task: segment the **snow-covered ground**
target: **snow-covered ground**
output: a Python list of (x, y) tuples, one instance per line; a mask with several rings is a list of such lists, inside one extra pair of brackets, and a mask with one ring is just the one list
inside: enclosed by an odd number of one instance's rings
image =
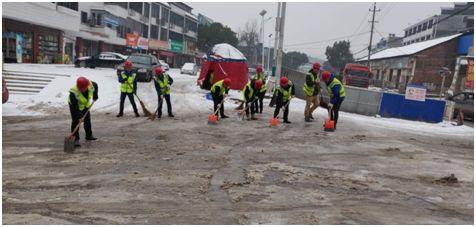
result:
[[(31, 95), (23, 95), (11, 94), (8, 102), (2, 105), (2, 116), (35, 115), (46, 115), (60, 113), (68, 113), (67, 102), (67, 97), (70, 87), (74, 84), (77, 77), (84, 76), (98, 83), (99, 87), (99, 99), (94, 107), (94, 111), (116, 113), (118, 109), (119, 97), (119, 85), (114, 69), (99, 68), (95, 69), (83, 68), (76, 68), (71, 65), (50, 65), (28, 64), (5, 64), (5, 70), (44, 73), (67, 74), (71, 77), (55, 77), (39, 94)], [(398, 119), (373, 117), (342, 112), (340, 116), (340, 121), (350, 121), (356, 124), (384, 129), (403, 130), (421, 134), (431, 134), (461, 136), (473, 136), (473, 128), (466, 126), (454, 126), (448, 122), (435, 124)], [(196, 76), (180, 74), (180, 69), (170, 69), (169, 73), (173, 78), (175, 82), (172, 93), (172, 99), (174, 111), (182, 113), (193, 112), (209, 112), (213, 102), (206, 99), (206, 92), (196, 86)], [(154, 110), (157, 105), (157, 97), (153, 83), (139, 83), (138, 94), (149, 109)], [(305, 101), (296, 99), (290, 105), (291, 115), (301, 116), (305, 106)], [(236, 90), (229, 93), (232, 98), (241, 98), (241, 94)], [(327, 116), (327, 111), (319, 107), (316, 112), (321, 116)], [(131, 111), (130, 103), (126, 99), (125, 112)]]

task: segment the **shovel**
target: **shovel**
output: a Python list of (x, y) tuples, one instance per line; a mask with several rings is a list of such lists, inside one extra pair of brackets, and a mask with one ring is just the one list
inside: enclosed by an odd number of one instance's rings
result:
[(213, 114), (208, 116), (208, 123), (211, 124), (216, 124), (218, 119), (217, 114), (220, 109), (222, 104), (223, 104), (225, 100), (223, 97), (223, 99), (219, 104), (217, 107), (217, 109)]
[(95, 102), (94, 100), (93, 102), (91, 105), (91, 106), (85, 114), (79, 121), (79, 122), (76, 127), (73, 131), (69, 136), (65, 137), (64, 142), (64, 152), (69, 153), (70, 153), (74, 152), (75, 148), (75, 143), (74, 134), (78, 131), (80, 126), (84, 121), (85, 118), (89, 113), (91, 109)]
[(331, 114), (332, 108), (329, 108), (328, 112), (328, 116), (329, 118), (325, 120), (323, 127), (324, 125), (324, 131), (329, 131), (331, 132), (335, 130), (335, 124), (334, 120), (331, 120)]
[(258, 100), (258, 98), (256, 98), (251, 102), (250, 102), (248, 106), (241, 111), (238, 112), (238, 116), (242, 116), (242, 120), (244, 120), (244, 118), (246, 110), (250, 108), (254, 102)]
[[(277, 117), (275, 118), (271, 118), (269, 122), (270, 124), (270, 126), (275, 126), (279, 125), (279, 121)], [(285, 106), (281, 107), (281, 111), (284, 112), (284, 109), (289, 105), (292, 98), (290, 98)]]

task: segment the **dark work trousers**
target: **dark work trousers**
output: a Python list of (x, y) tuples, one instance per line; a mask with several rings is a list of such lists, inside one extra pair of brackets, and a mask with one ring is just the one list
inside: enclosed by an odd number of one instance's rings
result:
[[(218, 106), (223, 100), (224, 96), (220, 96), (216, 97), (213, 93), (212, 96), (212, 97), (214, 104), (214, 114), (217, 110)], [(220, 115), (222, 118), (225, 114), (224, 113), (224, 103), (222, 103), (220, 107), (219, 113), (220, 111)], [(216, 113), (216, 116), (218, 116), (218, 113)]]
[(134, 113), (138, 113), (138, 112), (134, 99), (134, 94), (132, 93), (127, 93), (121, 92), (120, 101), (120, 114), (123, 114), (124, 106), (124, 104), (126, 96), (128, 97), (131, 104), (133, 108), (134, 112)]
[(162, 95), (159, 94), (158, 97), (158, 116), (161, 116), (162, 114), (162, 107), (163, 99), (165, 99), (167, 104), (168, 115), (172, 115), (172, 107), (171, 103), (170, 94), (165, 95), (164, 94), (162, 99)]
[(333, 108), (331, 112), (331, 121), (332, 119), (335, 123), (335, 129), (336, 127), (339, 115), (339, 110), (341, 105), (344, 100), (345, 97), (339, 97), (336, 102), (333, 106)]
[[(255, 111), (254, 104), (259, 101), (255, 101), (254, 103), (250, 104), (252, 101), (248, 102), (247, 101), (245, 107), (246, 109), (246, 115), (249, 115), (250, 110), (252, 115), (256, 114), (255, 113)], [(250, 108), (247, 108), (248, 107)]]
[(256, 112), (262, 113), (263, 109), (263, 100), (265, 95), (265, 91), (261, 92), (260, 91), (257, 95), (258, 99), (259, 100), (253, 103), (255, 111)]
[(286, 104), (290, 101), (288, 100), (287, 102), (281, 103), (277, 103), (275, 109), (274, 114), (274, 118), (278, 118), (276, 117), (278, 116), (280, 111), (283, 106), (287, 106), (284, 109), (283, 119), (284, 121), (288, 121), (289, 105)]
[[(71, 131), (72, 133), (74, 129), (75, 129), (79, 122), (81, 117), (85, 115), (88, 109), (86, 107), (84, 110), (80, 111), (81, 113), (81, 115), (79, 115), (79, 113), (75, 111), (73, 111), (73, 109), (71, 105), (69, 105), (71, 117), (72, 118)], [(84, 120), (84, 129), (86, 134), (86, 138), (92, 137), (92, 128), (91, 124), (90, 115), (92, 113), (88, 113)], [(79, 128), (74, 135), (75, 136), (75, 140), (79, 140), (80, 139), (79, 132)]]

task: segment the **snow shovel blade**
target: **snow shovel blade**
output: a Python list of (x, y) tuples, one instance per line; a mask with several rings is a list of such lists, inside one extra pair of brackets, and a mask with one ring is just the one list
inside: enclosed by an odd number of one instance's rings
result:
[(75, 148), (75, 141), (74, 137), (65, 137), (64, 144), (64, 152), (69, 153), (70, 153), (74, 152)]
[(211, 124), (217, 124), (218, 117), (216, 115), (212, 114), (213, 115), (209, 115), (208, 119), (208, 123)]
[(269, 122), (271, 126), (275, 126), (279, 125), (279, 120), (276, 118), (271, 118)]

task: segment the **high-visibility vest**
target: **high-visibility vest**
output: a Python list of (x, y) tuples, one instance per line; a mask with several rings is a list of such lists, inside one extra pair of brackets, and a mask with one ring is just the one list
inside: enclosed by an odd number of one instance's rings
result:
[[(305, 80), (303, 88), (304, 93), (308, 96), (313, 96), (314, 90), (315, 89), (314, 85), (312, 86), (308, 86), (306, 82)], [(305, 76), (307, 77), (307, 75), (310, 75), (312, 79), (312, 81), (316, 81), (317, 79), (317, 74), (315, 75), (311, 74), (313, 73), (309, 73)]]
[[(251, 100), (254, 96), (254, 90), (251, 85), (251, 81), (249, 81), (245, 86), (242, 91), (245, 101), (251, 101)], [(248, 97), (245, 96), (245, 90), (248, 88), (250, 91)]]
[(258, 79), (262, 81), (262, 88), (260, 89), (260, 93), (263, 92), (267, 91), (266, 90), (266, 88), (265, 77), (263, 73), (257, 73), (254, 78), (256, 80)]
[(224, 82), (224, 80), (221, 80), (217, 82), (211, 87), (211, 90), (210, 88), (211, 93), (215, 93), (217, 88), (218, 90), (219, 88), (219, 95), (223, 95), (225, 93), (226, 89), (223, 84)]
[(124, 70), (121, 74), (121, 75), (123, 82), (120, 89), (122, 93), (133, 93), (134, 89), (134, 81), (136, 77), (136, 73), (135, 72), (131, 72), (131, 74), (129, 77)]
[(341, 97), (345, 97), (346, 95), (344, 87), (340, 81), (336, 78), (332, 78), (334, 79), (331, 82), (327, 87), (329, 95), (330, 96), (332, 96), (332, 90), (334, 86), (339, 85), (340, 85), (339, 96)]
[[(91, 81), (90, 80), (87, 91), (88, 93), (88, 97), (84, 97), (84, 96), (79, 90), (76, 85), (71, 88), (70, 91), (70, 92), (74, 94), (77, 101), (79, 110), (83, 110), (86, 108), (90, 108), (92, 103), (90, 101), (93, 97), (93, 96), (95, 89)], [(71, 100), (69, 96), (68, 97), (68, 103), (71, 104)]]
[(292, 93), (293, 85), (292, 87), (292, 82), (289, 81), (288, 84), (288, 88), (285, 89), (280, 86), (277, 90), (278, 93), (283, 93), (283, 102), (287, 102), (289, 100)]
[(164, 72), (163, 75), (163, 80), (161, 80), (158, 78), (155, 79), (159, 85), (161, 92), (161, 93), (165, 95), (170, 94), (171, 90), (171, 89), (169, 85), (169, 78), (168, 74)]

